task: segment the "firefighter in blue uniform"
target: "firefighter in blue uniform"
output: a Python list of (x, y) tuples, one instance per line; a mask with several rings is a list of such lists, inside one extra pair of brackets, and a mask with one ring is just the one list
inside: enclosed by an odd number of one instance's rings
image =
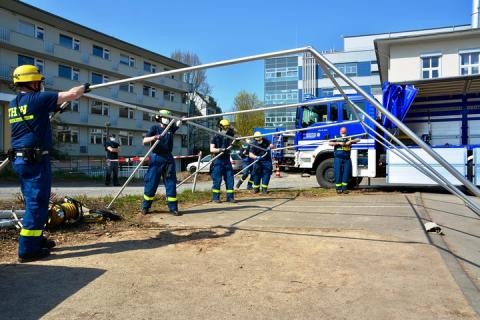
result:
[(348, 193), (347, 189), (351, 174), (351, 170), (352, 166), (350, 157), (351, 149), (351, 145), (359, 142), (361, 140), (357, 139), (347, 138), (347, 130), (344, 126), (340, 130), (340, 137), (336, 137), (334, 140), (329, 142), (329, 145), (334, 147), (334, 164), (335, 182), (336, 190), (338, 194), (344, 193)]
[(89, 84), (87, 83), (64, 92), (43, 92), (43, 82), (44, 78), (36, 66), (30, 65), (23, 65), (16, 68), (13, 73), (13, 85), (19, 93), (9, 104), (8, 111), (8, 116), (11, 127), (11, 148), (8, 152), (9, 158), (12, 162), (14, 170), (19, 177), (25, 205), (25, 212), (20, 233), (18, 250), (19, 262), (25, 262), (37, 260), (50, 255), (50, 249), (55, 246), (54, 241), (45, 239), (43, 233), (48, 217), (48, 210), (51, 187), (51, 168), (49, 156), (52, 146), (52, 135), (49, 114), (53, 112), (61, 112), (65, 110), (59, 107), (62, 103), (80, 98), (84, 93), (89, 91)]
[[(262, 136), (261, 132), (258, 131), (254, 133), (254, 141), (253, 145), (250, 149), (250, 158), (255, 161), (257, 161), (253, 166), (252, 172), (253, 174), (253, 189), (254, 193), (258, 193), (261, 186), (261, 192), (265, 194), (267, 193), (268, 186), (273, 169), (271, 153), (270, 149), (273, 147), (270, 141)], [(258, 146), (259, 148), (255, 147)]]
[(252, 160), (249, 155), (250, 151), (250, 145), (251, 141), (248, 139), (245, 141), (247, 142), (242, 145), (242, 149), (240, 153), (240, 155), (242, 159), (242, 174), (241, 178), (237, 181), (236, 188), (238, 189), (240, 188), (243, 182), (249, 178), (247, 185), (247, 190), (252, 190), (253, 179), (251, 175), (252, 170), (252, 166), (251, 165), (248, 169), (244, 169), (247, 168), (252, 162)]
[[(213, 181), (212, 190), (212, 201), (220, 204), (220, 189), (222, 180), (222, 176), (225, 181), (226, 189), (226, 198), (227, 202), (235, 203), (234, 194), (234, 175), (230, 157), (230, 150), (228, 149), (234, 141), (234, 132), (232, 128), (230, 128), (230, 123), (226, 118), (219, 121), (218, 126), (219, 132), (223, 135), (217, 134), (211, 139), (210, 146), (210, 151), (214, 157), (221, 153), (221, 156), (214, 161), (211, 166), (211, 176)], [(232, 136), (232, 138), (225, 137), (224, 135)]]
[(147, 172), (144, 177), (144, 198), (142, 204), (142, 214), (147, 214), (153, 202), (161, 177), (166, 190), (167, 203), (170, 213), (176, 216), (182, 215), (178, 210), (176, 187), (177, 180), (176, 177), (176, 168), (174, 159), (172, 154), (174, 134), (178, 129), (181, 124), (180, 120), (171, 126), (167, 132), (162, 138), (161, 134), (168, 125), (171, 120), (167, 117), (162, 117), (162, 115), (169, 116), (172, 114), (167, 110), (160, 110), (158, 115), (155, 116), (155, 120), (161, 124), (153, 125), (143, 139), (143, 144), (153, 143), (159, 139), (159, 142), (150, 155), (149, 166)]

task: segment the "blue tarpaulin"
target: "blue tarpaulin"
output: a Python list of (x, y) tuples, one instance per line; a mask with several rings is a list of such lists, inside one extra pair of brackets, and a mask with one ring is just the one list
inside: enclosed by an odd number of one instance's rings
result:
[[(383, 103), (384, 107), (396, 117), (400, 120), (403, 121), (405, 117), (415, 98), (418, 91), (413, 85), (407, 85), (403, 86), (395, 84), (392, 84), (388, 82), (384, 82), (382, 86), (383, 96)], [(389, 119), (382, 115), (382, 125), (387, 129), (396, 127)]]

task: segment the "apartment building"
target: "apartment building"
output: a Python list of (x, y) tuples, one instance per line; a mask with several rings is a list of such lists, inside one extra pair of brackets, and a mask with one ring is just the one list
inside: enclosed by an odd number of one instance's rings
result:
[[(95, 84), (152, 73), (185, 67), (186, 65), (156, 53), (107, 35), (24, 3), (11, 0), (2, 0), (0, 4), (0, 151), (8, 149), (10, 137), (6, 108), (14, 93), (8, 86), (12, 72), (20, 64), (35, 64), (45, 76), (45, 86), (47, 90), (61, 91), (88, 82)], [(121, 145), (121, 156), (131, 156), (144, 154), (147, 148), (142, 145), (143, 135), (153, 123), (151, 113), (134, 110), (129, 108), (85, 98), (81, 98), (71, 104), (69, 111), (59, 116), (59, 122), (54, 133), (57, 140), (56, 148), (65, 154), (74, 157), (103, 157), (105, 153), (103, 146), (108, 126), (110, 134), (115, 134)], [(186, 94), (190, 91), (190, 86), (184, 82), (182, 75), (174, 75), (97, 89), (91, 93), (153, 110), (168, 109), (175, 115), (181, 116), (189, 114)], [(183, 126), (175, 135), (174, 154), (187, 154), (187, 129)]]

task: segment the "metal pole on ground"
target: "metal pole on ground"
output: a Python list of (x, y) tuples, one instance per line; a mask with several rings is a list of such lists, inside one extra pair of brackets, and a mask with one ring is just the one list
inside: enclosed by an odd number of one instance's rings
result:
[[(200, 172), (197, 171), (194, 177), (194, 180), (192, 186), (192, 192), (195, 192), (196, 185), (198, 173)], [(201, 167), (200, 166), (202, 155), (202, 151), (200, 151), (198, 155), (197, 168), (197, 169)]]
[[(150, 148), (145, 155), (140, 161), (129, 177), (121, 188), (116, 195), (112, 200), (107, 206), (108, 207), (105, 208), (110, 209), (113, 204), (123, 191), (131, 180), (135, 174), (142, 165), (147, 157), (148, 157), (158, 144), (161, 140), (157, 140)], [(160, 137), (163, 137), (168, 131), (175, 121), (171, 120), (167, 126), (164, 129), (160, 135)]]

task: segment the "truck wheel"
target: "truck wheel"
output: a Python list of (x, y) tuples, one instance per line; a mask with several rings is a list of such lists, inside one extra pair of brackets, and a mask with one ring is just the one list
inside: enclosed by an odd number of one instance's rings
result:
[(318, 166), (316, 170), (316, 176), (318, 184), (322, 187), (327, 188), (334, 188), (335, 186), (335, 178), (333, 165), (334, 161), (331, 157), (321, 162)]

